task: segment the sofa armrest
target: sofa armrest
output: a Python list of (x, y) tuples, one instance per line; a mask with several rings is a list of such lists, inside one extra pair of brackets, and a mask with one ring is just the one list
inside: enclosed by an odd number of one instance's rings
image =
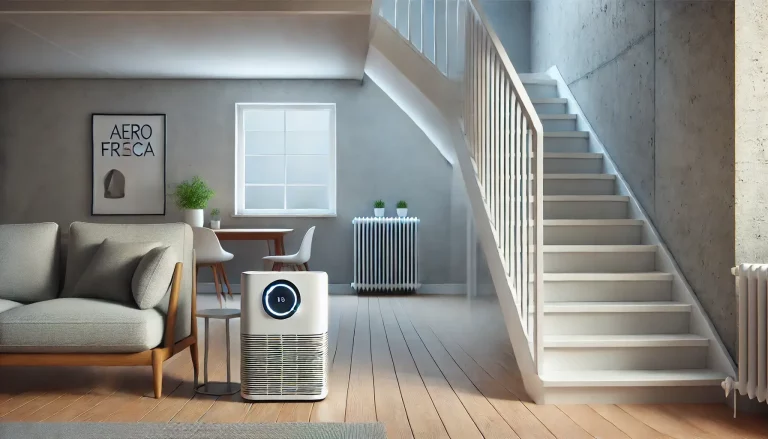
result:
[(167, 348), (172, 348), (175, 343), (175, 328), (177, 317), (177, 313), (179, 297), (179, 293), (181, 285), (183, 264), (181, 262), (177, 262), (174, 270), (168, 308), (164, 338), (164, 346)]

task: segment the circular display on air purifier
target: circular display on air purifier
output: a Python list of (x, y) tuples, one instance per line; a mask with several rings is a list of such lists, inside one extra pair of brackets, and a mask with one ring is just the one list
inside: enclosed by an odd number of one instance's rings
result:
[(298, 309), (301, 302), (301, 298), (298, 289), (292, 282), (285, 280), (278, 280), (269, 284), (265, 289), (263, 293), (262, 299), (264, 311), (271, 317), (278, 319), (285, 319), (291, 317)]

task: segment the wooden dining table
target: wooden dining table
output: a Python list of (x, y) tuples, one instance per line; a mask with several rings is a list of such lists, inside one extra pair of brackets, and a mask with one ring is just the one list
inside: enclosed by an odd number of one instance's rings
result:
[(274, 244), (274, 255), (285, 255), (284, 236), (294, 231), (293, 229), (273, 228), (226, 228), (214, 230), (214, 232), (220, 241), (231, 241), (235, 240), (242, 241), (267, 241), (270, 255), (273, 255), (269, 246), (270, 241)]

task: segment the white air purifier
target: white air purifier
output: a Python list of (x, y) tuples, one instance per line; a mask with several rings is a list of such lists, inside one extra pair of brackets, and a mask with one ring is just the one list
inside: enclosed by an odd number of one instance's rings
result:
[(243, 272), (241, 279), (241, 394), (245, 400), (323, 400), (328, 394), (328, 274), (321, 272), (298, 272)]

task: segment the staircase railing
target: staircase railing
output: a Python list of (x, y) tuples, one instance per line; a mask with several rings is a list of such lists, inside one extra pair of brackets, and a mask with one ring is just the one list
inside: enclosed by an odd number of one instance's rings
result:
[(380, 15), (446, 76), (455, 80), (462, 91), (461, 108), (455, 110), (460, 115), (466, 145), (494, 234), (497, 249), (502, 260), (508, 284), (537, 369), (541, 372), (543, 302), (543, 128), (530, 99), (508, 55), (476, 0), (380, 0)]

